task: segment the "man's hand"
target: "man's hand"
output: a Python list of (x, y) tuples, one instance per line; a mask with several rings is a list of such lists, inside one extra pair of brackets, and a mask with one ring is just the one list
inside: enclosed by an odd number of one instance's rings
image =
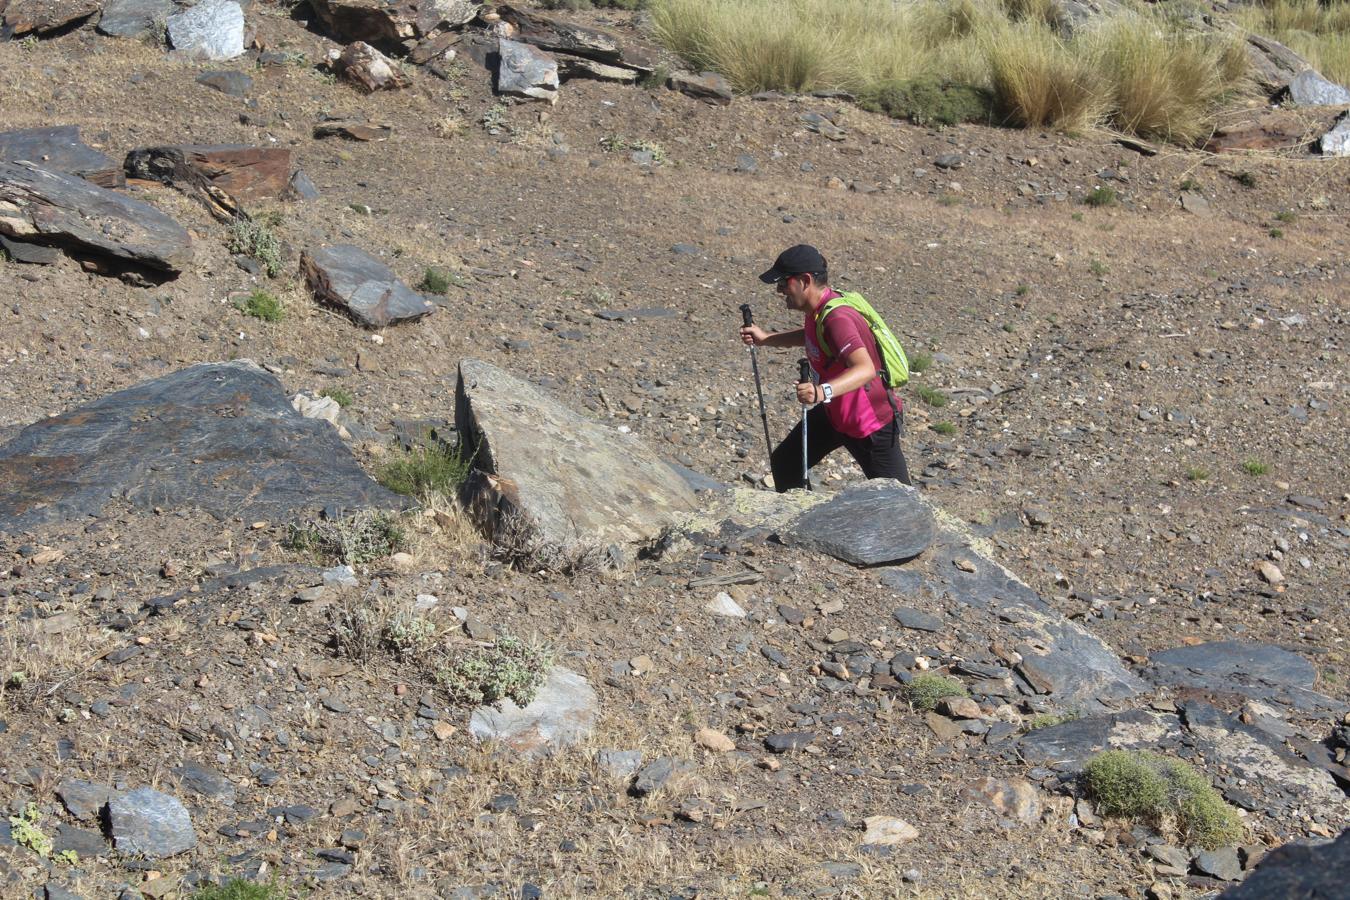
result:
[(748, 326), (743, 326), (740, 330), (740, 336), (744, 344), (748, 346), (762, 345), (769, 336), (767, 332), (755, 325)]
[(796, 389), (797, 399), (800, 404), (805, 405), (810, 405), (816, 403), (819, 398), (818, 386), (812, 382), (807, 382), (797, 383)]

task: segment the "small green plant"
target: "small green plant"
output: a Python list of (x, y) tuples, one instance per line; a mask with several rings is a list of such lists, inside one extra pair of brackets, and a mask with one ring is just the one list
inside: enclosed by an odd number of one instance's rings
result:
[(432, 646), (437, 635), (436, 626), (430, 620), (411, 611), (405, 610), (396, 613), (390, 618), (383, 631), (384, 642), (399, 658), (406, 659), (416, 657)]
[(1184, 475), (1188, 481), (1197, 482), (1206, 480), (1210, 477), (1210, 473), (1203, 467), (1188, 467)]
[(36, 34), (30, 34), (18, 41), (19, 47), (26, 52), (30, 52), (36, 49), (39, 43), (39, 39)]
[(383, 651), (405, 661), (419, 659), (435, 645), (439, 633), (435, 623), (410, 608), (401, 607), (387, 598), (372, 600), (350, 594), (328, 608), (329, 636), (334, 647), (341, 656), (359, 660), (371, 660)]
[(281, 272), (282, 263), (280, 242), (273, 230), (273, 226), (262, 218), (248, 218), (240, 215), (234, 219), (231, 225), (228, 246), (230, 252), (251, 257), (261, 263), (268, 277), (274, 277)]
[(1298, 217), (1297, 213), (1291, 210), (1283, 210), (1276, 214), (1275, 219), (1281, 223), (1290, 224), (1296, 221)]
[(657, 90), (664, 87), (669, 80), (671, 73), (670, 69), (663, 65), (658, 65), (651, 71), (642, 75), (638, 81), (638, 85), (645, 90)]
[(960, 204), (961, 198), (955, 194), (949, 193), (944, 193), (938, 197), (938, 204), (944, 207), (952, 207)]
[(599, 145), (602, 150), (607, 153), (621, 152), (628, 147), (628, 143), (625, 138), (621, 135), (614, 134), (605, 136), (600, 139)]
[(396, 516), (385, 512), (364, 510), (348, 518), (334, 521), (314, 521), (302, 524), (291, 524), (284, 543), (289, 549), (305, 552), (353, 566), (362, 565), (398, 552), (405, 546), (406, 536)]
[(1076, 222), (1080, 222), (1084, 221), (1084, 217), (1082, 212), (1075, 211), (1071, 215), (1071, 219)]
[(1110, 268), (1104, 263), (1097, 259), (1093, 259), (1089, 265), (1089, 269), (1092, 274), (1097, 277), (1102, 277), (1110, 273)]
[(1193, 178), (1188, 177), (1180, 182), (1179, 186), (1179, 190), (1183, 192), (1197, 192), (1201, 191), (1201, 186), (1199, 182)]
[(1006, 322), (1001, 325), (1001, 330), (1007, 333), (1014, 333), (1016, 329), (1015, 325), (1010, 322)]
[(667, 162), (669, 158), (665, 149), (658, 143), (652, 140), (646, 139), (640, 139), (632, 142), (628, 145), (631, 150), (637, 152), (644, 152), (650, 154), (653, 162), (658, 165)]
[(967, 122), (990, 123), (994, 114), (994, 99), (990, 92), (982, 88), (945, 81), (934, 77), (925, 77), (914, 80), (886, 82), (859, 96), (859, 105), (871, 112), (883, 113), (893, 118), (907, 120), (918, 126), (949, 126)]
[(484, 130), (491, 132), (499, 131), (507, 127), (507, 107), (501, 103), (497, 103), (487, 109), (480, 118), (480, 124)]
[(320, 396), (333, 399), (341, 408), (349, 408), (354, 402), (354, 397), (350, 392), (342, 388), (327, 388), (320, 392)]
[(941, 699), (968, 696), (967, 689), (958, 679), (933, 673), (925, 672), (914, 676), (910, 682), (904, 686), (904, 694), (914, 709), (924, 711), (934, 710)]
[(262, 884), (234, 877), (219, 884), (202, 887), (192, 894), (192, 900), (286, 900), (287, 892), (276, 882)]
[(377, 473), (377, 480), (388, 489), (407, 496), (424, 497), (430, 494), (454, 494), (463, 483), (471, 469), (470, 458), (461, 454), (458, 448), (433, 437), (426, 442), (384, 464)]
[(271, 323), (281, 322), (285, 315), (284, 309), (278, 297), (261, 288), (257, 288), (248, 295), (239, 305), (240, 310), (247, 315)]
[(535, 697), (554, 658), (552, 649), (540, 643), (529, 643), (503, 633), (493, 646), (469, 651), (453, 658), (446, 656), (436, 673), (437, 681), (452, 702), (473, 705), (495, 704), (508, 699), (521, 707), (527, 706)]
[(1276, 239), (1281, 239), (1284, 235), (1284, 230), (1278, 227), (1271, 227), (1268, 233), (1271, 238)]
[(954, 425), (949, 421), (939, 421), (930, 426), (931, 430), (942, 435), (947, 436), (955, 433), (956, 429)]
[(1242, 468), (1248, 475), (1255, 476), (1261, 476), (1267, 474), (1270, 470), (1270, 465), (1256, 458), (1249, 458), (1242, 463)]
[(930, 353), (920, 351), (913, 354), (908, 357), (909, 367), (910, 372), (915, 373), (921, 373), (931, 368), (934, 361), (934, 356)]
[(1244, 835), (1243, 826), (1234, 809), (1227, 804), (1204, 776), (1187, 763), (1146, 751), (1109, 750), (1093, 757), (1083, 769), (1083, 789), (1102, 815), (1142, 822), (1160, 830), (1175, 830), (1189, 844), (1210, 850), (1239, 843)]
[(1059, 713), (1042, 713), (1034, 716), (1026, 723), (1026, 730), (1030, 731), (1055, 726), (1076, 720), (1082, 716), (1076, 709)]
[(1084, 196), (1082, 203), (1088, 206), (1098, 208), (1114, 206), (1118, 201), (1117, 191), (1108, 186), (1098, 186)]
[(433, 267), (427, 267), (424, 272), (423, 277), (418, 286), (418, 291), (439, 295), (445, 295), (454, 282), (445, 270)]
[(44, 859), (51, 856), (53, 848), (52, 840), (39, 825), (41, 814), (36, 804), (30, 801), (19, 815), (9, 817), (12, 840), (18, 845), (26, 848)]
[(1253, 189), (1257, 187), (1258, 181), (1256, 174), (1250, 171), (1244, 170), (1231, 174), (1231, 176), (1237, 183), (1246, 188)]
[(939, 390), (926, 385), (919, 385), (916, 389), (916, 393), (921, 400), (928, 405), (935, 408), (941, 408), (946, 406), (950, 399)]
[(1030, 286), (1024, 283), (1019, 283), (1016, 287), (1014, 291), (1015, 296), (1019, 297), (1024, 297), (1030, 293)]

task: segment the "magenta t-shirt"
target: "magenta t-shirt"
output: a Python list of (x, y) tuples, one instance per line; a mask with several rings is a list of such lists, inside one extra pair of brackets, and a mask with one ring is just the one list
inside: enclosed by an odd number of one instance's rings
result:
[[(847, 370), (847, 355), (860, 346), (866, 348), (876, 370), (884, 368), (872, 332), (863, 316), (851, 307), (839, 305), (824, 318), (824, 338), (832, 353), (828, 358), (817, 344), (815, 315), (811, 311), (806, 314), (804, 328), (806, 353), (812, 367), (822, 381), (832, 380)], [(829, 420), (836, 430), (849, 437), (864, 438), (890, 423), (894, 417), (887, 395), (887, 390), (880, 378), (873, 378), (866, 386), (843, 394), (836, 394), (826, 409)], [(828, 300), (841, 295), (831, 290), (826, 293), (824, 299)], [(899, 409), (899, 398), (895, 398)]]

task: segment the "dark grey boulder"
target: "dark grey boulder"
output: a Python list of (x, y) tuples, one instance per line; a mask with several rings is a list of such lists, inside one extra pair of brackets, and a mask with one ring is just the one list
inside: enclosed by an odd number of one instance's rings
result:
[(906, 607), (900, 607), (893, 612), (893, 617), (903, 628), (934, 633), (942, 631), (944, 627), (943, 621), (939, 617), (914, 609)]
[(1350, 105), (1350, 89), (1327, 79), (1315, 70), (1309, 69), (1299, 73), (1289, 84), (1289, 97), (1295, 103), (1301, 106), (1333, 106)]
[(78, 820), (89, 821), (96, 819), (100, 811), (112, 796), (112, 791), (109, 786), (77, 779), (68, 779), (57, 786), (56, 792), (69, 813)]
[(349, 510), (372, 507), (397, 508), (405, 501), (370, 480), (327, 422), (302, 417), (293, 408), (276, 378), (247, 361), (197, 365), (135, 386), (31, 425), (0, 449), (0, 531), (17, 531), (43, 523), (99, 514), (112, 497), (122, 498), (141, 508), (201, 508), (214, 515), (284, 520), (302, 511), (320, 509), (330, 504)]
[(1350, 884), (1350, 828), (1334, 840), (1320, 843), (1289, 843), (1268, 853), (1241, 885), (1228, 889), (1220, 900), (1271, 900), (1276, 897), (1285, 900), (1327, 900), (1345, 896), (1346, 886)]
[(546, 53), (526, 43), (502, 39), (499, 43), (498, 57), (499, 61), (496, 89), (499, 93), (513, 94), (556, 103), (558, 93), (559, 79), (557, 62)]
[(1245, 38), (1250, 77), (1269, 97), (1284, 91), (1298, 74), (1311, 68), (1307, 60), (1285, 45), (1266, 36), (1248, 33)]
[(15, 241), (0, 234), (0, 257), (6, 256), (11, 260), (21, 263), (41, 265), (51, 265), (57, 263), (64, 256), (59, 249), (52, 247)]
[(1143, 710), (1131, 710), (1124, 713), (1075, 719), (1056, 725), (1032, 730), (1012, 743), (1010, 751), (1031, 766), (1046, 766), (1076, 772), (1094, 754), (1111, 749), (1145, 749), (1161, 752), (1180, 745), (1182, 735), (1180, 719), (1175, 715)]
[(47, 170), (26, 162), (16, 163), (0, 162), (0, 233), (22, 242), (58, 246), (80, 255), (90, 256), (120, 265), (176, 274), (191, 261), (192, 253), (188, 231), (153, 206), (73, 176)]
[(320, 301), (345, 310), (360, 324), (369, 328), (382, 328), (395, 323), (417, 319), (433, 311), (435, 305), (424, 296), (413, 291), (401, 282), (393, 271), (367, 252), (353, 245), (340, 244), (306, 251), (301, 256), (301, 269), (314, 296)]
[(403, 50), (402, 41), (421, 38), (446, 29), (456, 29), (472, 21), (480, 11), (476, 0), (405, 0), (396, 4), (380, 0), (313, 0), (311, 7), (326, 34), (341, 42), (363, 41), (388, 50)]
[(139, 855), (151, 860), (173, 856), (196, 847), (197, 840), (189, 814), (180, 801), (173, 797), (146, 787), (141, 787), (126, 794), (115, 797), (109, 802), (109, 829), (118, 853)]
[(845, 489), (827, 502), (809, 509), (797, 518), (782, 536), (786, 542), (818, 551), (858, 566), (870, 566), (896, 562), (912, 558), (923, 552), (932, 542), (934, 527), (932, 512), (914, 488), (889, 479), (877, 479)]
[(107, 188), (116, 188), (125, 185), (125, 177), (120, 165), (104, 154), (84, 144), (80, 138), (78, 125), (62, 125), (0, 132), (0, 162), (27, 161), (48, 170), (73, 175)]
[(626, 37), (604, 30), (580, 25), (507, 5), (499, 5), (496, 10), (502, 19), (514, 26), (516, 39), (547, 50), (644, 72), (654, 71), (658, 62), (659, 51)]
[(106, 0), (97, 28), (100, 33), (111, 36), (135, 38), (148, 34), (160, 23), (165, 22), (179, 8), (173, 0)]
[(1282, 704), (1304, 712), (1323, 714), (1337, 714), (1347, 709), (1347, 704), (1313, 691), (1317, 678), (1317, 671), (1311, 663), (1296, 654), (1273, 645), (1238, 641), (1222, 641), (1175, 648), (1154, 654), (1144, 671), (1145, 677), (1156, 684), (1238, 695)]
[(70, 851), (75, 853), (81, 859), (85, 859), (106, 856), (110, 849), (101, 832), (91, 829), (80, 828), (66, 823), (59, 823), (53, 836), (53, 852), (60, 853)]
[(687, 72), (677, 72), (670, 76), (667, 83), (668, 88), (715, 105), (729, 105), (735, 97), (730, 82), (723, 76), (714, 72), (691, 73)]
[(1199, 853), (1194, 860), (1195, 869), (1201, 873), (1223, 881), (1239, 881), (1242, 877), (1242, 867), (1238, 855), (1236, 847), (1225, 847)]

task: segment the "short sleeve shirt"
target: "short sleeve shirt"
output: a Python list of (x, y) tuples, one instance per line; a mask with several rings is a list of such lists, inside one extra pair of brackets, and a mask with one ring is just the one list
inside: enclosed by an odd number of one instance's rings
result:
[[(880, 371), (883, 366), (878, 348), (869, 326), (863, 316), (851, 307), (839, 305), (824, 318), (824, 340), (831, 352), (828, 356), (818, 347), (815, 316), (808, 312), (804, 324), (805, 347), (810, 364), (824, 382), (841, 375), (848, 368), (847, 355), (861, 346), (867, 350), (875, 368)], [(890, 423), (894, 417), (887, 389), (880, 378), (873, 378), (867, 385), (841, 395), (837, 394), (826, 408), (829, 420), (836, 430), (849, 437), (864, 438)], [(826, 294), (827, 300), (840, 295), (832, 291)], [(894, 398), (898, 409), (900, 399)]]

